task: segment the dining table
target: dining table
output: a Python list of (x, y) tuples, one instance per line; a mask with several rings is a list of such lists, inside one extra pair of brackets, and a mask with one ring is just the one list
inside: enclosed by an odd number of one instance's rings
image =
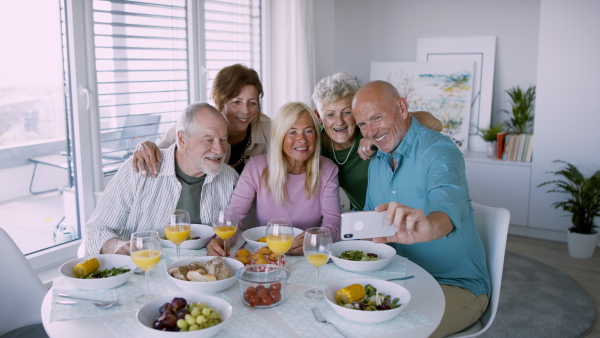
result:
[[(319, 271), (320, 286), (323, 290), (330, 282), (341, 279), (364, 278), (387, 279), (411, 275), (415, 278), (393, 282), (405, 287), (411, 293), (411, 299), (406, 309), (390, 321), (374, 324), (364, 324), (352, 322), (338, 315), (324, 299), (316, 300), (307, 298), (304, 294), (307, 289), (314, 287), (316, 282), (315, 269), (303, 256), (286, 255), (286, 265), (290, 272), (286, 292), (280, 305), (266, 309), (254, 308), (243, 305), (237, 283), (222, 292), (212, 294), (226, 300), (232, 305), (233, 313), (226, 326), (218, 333), (217, 337), (263, 337), (267, 336), (310, 337), (321, 336), (342, 337), (330, 324), (317, 322), (310, 309), (317, 306), (328, 320), (340, 328), (350, 337), (368, 336), (377, 337), (429, 337), (439, 324), (444, 311), (445, 303), (443, 293), (437, 281), (424, 269), (404, 257), (396, 255), (386, 267), (378, 271), (360, 273), (343, 270), (333, 263), (322, 265)], [(144, 275), (134, 274), (126, 283), (114, 289), (89, 291), (75, 289), (64, 276), (56, 278), (43, 301), (41, 311), (44, 328), (50, 337), (83, 337), (87, 338), (124, 337), (130, 338), (147, 336), (136, 318), (136, 313), (143, 305), (136, 302), (135, 298), (145, 291)], [(150, 288), (152, 293), (162, 296), (178, 296), (187, 294), (171, 281), (166, 271), (168, 266), (176, 261), (176, 249), (163, 247), (161, 261), (150, 272)], [(119, 305), (104, 310), (87, 303), (72, 305), (56, 304), (59, 292), (96, 299), (109, 300), (119, 299)], [(181, 250), (181, 259), (206, 255), (208, 251), (204, 248), (197, 250)], [(241, 236), (231, 250), (233, 253), (245, 243)]]

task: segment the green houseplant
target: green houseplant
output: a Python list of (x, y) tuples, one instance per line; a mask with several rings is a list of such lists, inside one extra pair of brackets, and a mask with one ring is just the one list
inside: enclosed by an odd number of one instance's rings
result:
[(518, 86), (510, 88), (506, 91), (511, 100), (511, 112), (504, 110), (501, 111), (509, 114), (509, 119), (505, 121), (507, 132), (514, 134), (522, 134), (527, 133), (530, 126), (531, 126), (534, 119), (533, 111), (536, 94), (536, 86), (530, 86), (525, 92)]
[[(578, 258), (590, 258), (593, 254), (599, 234), (593, 229), (597, 227), (594, 223), (595, 217), (600, 216), (600, 170), (596, 171), (593, 175), (588, 178), (584, 177), (577, 167), (570, 163), (560, 160), (555, 161), (566, 165), (561, 170), (548, 172), (554, 175), (563, 178), (540, 183), (538, 187), (554, 184), (554, 188), (547, 191), (550, 193), (562, 193), (567, 195), (566, 199), (553, 203), (554, 208), (562, 210), (571, 213), (572, 217), (571, 219), (572, 225), (569, 229), (569, 237), (568, 244), (571, 255)], [(578, 256), (572, 252), (577, 246), (584, 251), (583, 244), (572, 243), (571, 238), (578, 238), (582, 236), (575, 236), (572, 234), (577, 234), (589, 237), (587, 240), (590, 246), (586, 252), (589, 252), (589, 257), (580, 257), (582, 254)]]
[(503, 131), (503, 124), (493, 126), (491, 125), (486, 128), (480, 128), (476, 126), (478, 132), (477, 133), (487, 144), (487, 153), (488, 157), (496, 157), (497, 149), (497, 135)]

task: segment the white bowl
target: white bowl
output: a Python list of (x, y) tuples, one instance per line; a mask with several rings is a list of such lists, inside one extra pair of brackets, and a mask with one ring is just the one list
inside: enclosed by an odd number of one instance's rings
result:
[[(350, 321), (355, 322), (371, 324), (387, 321), (392, 319), (402, 312), (410, 302), (411, 298), (410, 292), (405, 288), (395, 283), (376, 279), (349, 279), (334, 282), (327, 286), (324, 292), (325, 298), (327, 302), (337, 314)], [(388, 310), (378, 311), (365, 311), (348, 308), (338, 305), (335, 299), (337, 291), (352, 284), (360, 284), (364, 286), (370, 284), (377, 289), (378, 292), (386, 295), (390, 295), (393, 299), (399, 297), (400, 307)]]
[[(395, 249), (385, 244), (362, 240), (356, 240), (352, 241), (341, 241), (332, 244), (332, 253), (331, 257), (334, 263), (341, 268), (349, 271), (358, 272), (363, 272), (374, 271), (382, 269), (388, 265), (396, 254)], [(349, 250), (359, 250), (365, 253), (373, 253), (382, 259), (375, 261), (352, 261), (339, 258), (339, 255), (343, 252)]]
[[(266, 230), (267, 226), (259, 226), (245, 230), (242, 234), (243, 239), (247, 242), (251, 252), (252, 251), (258, 249), (258, 248), (267, 246), (267, 244), (263, 242), (258, 242), (259, 238), (266, 236)], [(294, 227), (293, 230), (294, 234), (294, 238), (301, 234), (304, 230)]]
[[(200, 239), (192, 240), (187, 240), (180, 244), (180, 249), (196, 250), (205, 247), (215, 234), (212, 226), (200, 224), (191, 224), (190, 236), (195, 237), (200, 236)], [(165, 237), (164, 228), (157, 229), (162, 247), (174, 248), (177, 246), (169, 240), (161, 239)]]
[[(231, 316), (233, 311), (232, 306), (226, 301), (217, 297), (208, 295), (188, 294), (173, 296), (167, 296), (150, 302), (141, 307), (136, 314), (136, 318), (145, 333), (155, 337), (211, 337), (217, 334), (224, 327)], [(160, 314), (159, 309), (162, 304), (171, 302), (174, 297), (181, 297), (186, 299), (187, 303), (195, 303), (202, 302), (214, 309), (221, 316), (222, 320), (220, 324), (207, 328), (195, 331), (182, 332), (164, 331), (157, 330), (152, 327), (154, 320), (158, 318)]]
[(182, 260), (169, 265), (166, 272), (169, 277), (174, 284), (183, 290), (190, 293), (213, 293), (220, 292), (227, 289), (237, 282), (235, 275), (238, 269), (242, 268), (244, 264), (237, 260), (232, 258), (222, 257), (225, 264), (231, 272), (231, 277), (226, 279), (214, 281), (204, 282), (184, 281), (176, 278), (170, 275), (169, 271), (174, 268), (191, 263), (193, 261), (204, 263), (209, 261), (215, 257), (212, 256), (205, 256), (201, 257), (195, 257)]
[[(99, 254), (101, 255), (89, 256), (75, 259), (67, 262), (62, 265), (59, 270), (62, 275), (74, 286), (79, 289), (88, 290), (98, 290), (115, 288), (125, 283), (133, 274), (136, 268), (130, 256), (117, 254)], [(100, 265), (99, 270), (109, 269), (115, 267), (125, 267), (131, 270), (128, 272), (117, 276), (95, 279), (80, 279), (74, 276), (73, 268), (79, 263), (92, 257), (99, 259)]]

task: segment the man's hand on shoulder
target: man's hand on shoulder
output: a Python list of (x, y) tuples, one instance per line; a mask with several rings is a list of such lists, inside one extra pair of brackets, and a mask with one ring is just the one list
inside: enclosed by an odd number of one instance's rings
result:
[(386, 243), (391, 242), (405, 244), (410, 244), (433, 241), (446, 235), (454, 228), (449, 218), (443, 213), (439, 212), (435, 212), (426, 217), (423, 210), (416, 209), (394, 202), (378, 205), (374, 211), (387, 211), (386, 216), (386, 224), (394, 227), (396, 232), (395, 236), (376, 238), (373, 241), (377, 243)]

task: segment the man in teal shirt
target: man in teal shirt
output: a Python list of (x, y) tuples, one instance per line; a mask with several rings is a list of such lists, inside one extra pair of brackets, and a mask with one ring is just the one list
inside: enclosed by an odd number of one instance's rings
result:
[(491, 290), (484, 249), (476, 228), (465, 173), (464, 160), (461, 152), (448, 137), (424, 127), (414, 118), (409, 115), (407, 103), (390, 83), (382, 81), (376, 81), (367, 84), (358, 91), (353, 101), (353, 114), (363, 135), (374, 143), (379, 149), (369, 166), (367, 195), (365, 210), (387, 211), (386, 222), (396, 228), (396, 234), (391, 237), (374, 239), (374, 241), (391, 243), (398, 253), (416, 263), (432, 274), (441, 285), (446, 301), (446, 307), (440, 325), (433, 334), (434, 338), (444, 336), (460, 331), (478, 320), (487, 307)]

